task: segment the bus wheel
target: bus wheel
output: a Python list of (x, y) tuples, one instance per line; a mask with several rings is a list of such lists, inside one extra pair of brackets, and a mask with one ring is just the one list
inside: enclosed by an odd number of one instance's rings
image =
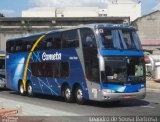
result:
[(85, 102), (85, 100), (83, 94), (82, 88), (80, 86), (76, 88), (75, 97), (76, 95), (76, 102), (79, 104), (83, 105)]
[(23, 96), (25, 95), (23, 83), (21, 82), (20, 81), (19, 87), (19, 91), (20, 95), (24, 95)]
[(70, 103), (74, 102), (74, 98), (73, 94), (71, 90), (67, 85), (64, 90), (64, 97), (66, 102)]
[(33, 97), (33, 90), (32, 86), (30, 82), (28, 82), (27, 87), (27, 92), (29, 97)]

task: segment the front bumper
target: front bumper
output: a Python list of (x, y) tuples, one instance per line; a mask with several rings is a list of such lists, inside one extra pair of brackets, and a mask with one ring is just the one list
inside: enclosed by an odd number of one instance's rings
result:
[(135, 92), (133, 93), (109, 93), (106, 95), (102, 95), (102, 99), (100, 100), (105, 101), (115, 101), (122, 100), (137, 99), (144, 99), (146, 95), (146, 92)]

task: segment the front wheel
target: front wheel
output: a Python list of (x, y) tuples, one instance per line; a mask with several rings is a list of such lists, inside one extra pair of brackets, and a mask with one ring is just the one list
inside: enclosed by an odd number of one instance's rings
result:
[(76, 98), (76, 102), (79, 104), (83, 105), (85, 102), (84, 95), (81, 87), (77, 87), (76, 90), (75, 94)]

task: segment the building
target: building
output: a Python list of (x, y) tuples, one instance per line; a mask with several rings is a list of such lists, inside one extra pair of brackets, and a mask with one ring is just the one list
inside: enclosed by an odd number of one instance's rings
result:
[(52, 7), (34, 7), (36, 8), (32, 8), (27, 10), (22, 11), (22, 17), (55, 17), (55, 14), (56, 8)]
[(4, 17), (5, 16), (1, 13), (0, 12), (0, 17)]
[(139, 17), (141, 17), (141, 2), (135, 2), (131, 0), (114, 0), (108, 4), (107, 9), (107, 16), (120, 16), (118, 17), (125, 16), (129, 16), (131, 21), (133, 21)]
[(62, 8), (42, 7), (34, 7), (36, 8), (32, 8), (27, 10), (22, 11), (22, 17), (98, 17), (98, 13), (99, 11), (98, 7), (70, 7)]
[(131, 0), (110, 0), (112, 1), (108, 3), (104, 9), (96, 7), (67, 7), (63, 8), (41, 7), (32, 8), (27, 10), (22, 11), (22, 17), (107, 17), (105, 16), (112, 17), (122, 17), (126, 16), (130, 17), (131, 21), (132, 21), (141, 16), (141, 2), (134, 2)]
[(142, 43), (144, 49), (148, 50), (153, 51), (153, 54), (160, 54), (160, 10), (156, 10), (158, 11), (155, 11), (149, 14), (143, 16), (137, 19), (132, 23), (137, 29), (138, 34)]
[(59, 9), (60, 12), (61, 10), (61, 14), (59, 14), (56, 12), (57, 13), (57, 17), (98, 17), (98, 13), (99, 11), (98, 7), (65, 7), (67, 8)]

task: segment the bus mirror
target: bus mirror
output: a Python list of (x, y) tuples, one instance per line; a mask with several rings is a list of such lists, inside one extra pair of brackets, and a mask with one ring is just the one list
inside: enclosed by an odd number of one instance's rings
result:
[(99, 63), (100, 71), (105, 71), (105, 65), (104, 58), (101, 56), (99, 56)]

